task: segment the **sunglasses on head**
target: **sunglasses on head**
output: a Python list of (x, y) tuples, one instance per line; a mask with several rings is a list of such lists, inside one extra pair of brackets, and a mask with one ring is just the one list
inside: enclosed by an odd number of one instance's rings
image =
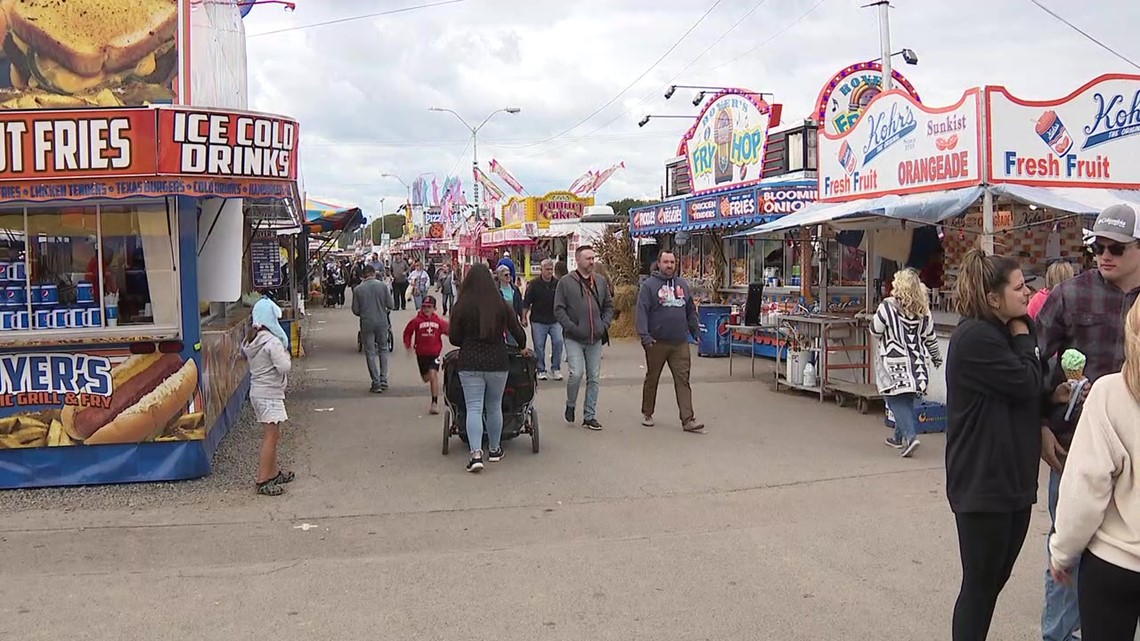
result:
[(1131, 243), (1127, 244), (1115, 243), (1111, 243), (1107, 244), (1096, 241), (1091, 246), (1094, 256), (1101, 256), (1106, 250), (1113, 256), (1118, 257), (1122, 256)]

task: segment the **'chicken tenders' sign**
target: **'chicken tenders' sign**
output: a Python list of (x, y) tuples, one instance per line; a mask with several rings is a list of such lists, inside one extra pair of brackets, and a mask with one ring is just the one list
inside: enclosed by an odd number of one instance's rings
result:
[(159, 169), (161, 173), (243, 178), (295, 179), (297, 163), (296, 152), (298, 127), (296, 122), (276, 117), (254, 114), (172, 109), (164, 109), (159, 112), (159, 135), (162, 142)]

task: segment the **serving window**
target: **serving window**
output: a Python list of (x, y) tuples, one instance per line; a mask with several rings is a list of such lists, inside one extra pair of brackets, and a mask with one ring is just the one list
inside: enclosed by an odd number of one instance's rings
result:
[(79, 337), (96, 329), (109, 334), (133, 334), (139, 332), (174, 335), (178, 333), (180, 316), (176, 242), (177, 221), (173, 203), (163, 201), (123, 202), (103, 204), (69, 204), (0, 210), (0, 338), (44, 334)]

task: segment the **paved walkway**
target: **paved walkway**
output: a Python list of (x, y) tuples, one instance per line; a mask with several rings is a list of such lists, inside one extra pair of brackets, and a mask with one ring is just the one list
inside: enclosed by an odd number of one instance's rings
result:
[[(551, 380), (539, 392), (543, 452), (533, 455), (527, 441), (509, 442), (505, 460), (477, 476), (464, 473), (463, 445), (455, 439), (450, 457), (440, 455), (441, 420), (427, 414), (426, 386), (419, 384), (414, 358), (399, 348), (392, 361), (394, 387), (383, 396), (368, 395), (364, 359), (355, 352), (355, 322), (348, 310), (316, 310), (306, 358), (294, 364), (305, 383), (289, 402), (294, 421), (287, 441), (298, 477), (287, 497), (254, 497), (241, 477), (231, 487), (210, 479), (166, 487), (161, 502), (84, 505), (82, 489), (43, 494), (60, 505), (10, 510), (0, 517), (3, 575), (0, 585), (0, 638), (21, 640), (92, 639), (495, 639), (636, 640), (741, 639), (867, 640), (946, 639), (959, 576), (954, 522), (944, 499), (943, 437), (926, 435), (915, 459), (901, 460), (885, 446), (881, 416), (865, 416), (802, 396), (769, 391), (766, 364), (751, 381), (745, 364), (729, 379), (726, 360), (694, 359), (697, 412), (710, 428), (705, 436), (681, 433), (669, 378), (662, 381), (656, 429), (639, 426), (641, 350), (634, 342), (619, 342), (605, 352), (599, 434), (563, 423), (564, 388)], [(1041, 505), (1010, 585), (1000, 601), (991, 639), (1038, 639), (1047, 517)], [(393, 314), (399, 330), (412, 312)]]

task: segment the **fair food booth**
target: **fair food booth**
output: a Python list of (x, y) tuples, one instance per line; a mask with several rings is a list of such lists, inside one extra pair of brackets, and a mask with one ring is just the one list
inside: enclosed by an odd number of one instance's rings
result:
[[(811, 234), (822, 248), (830, 238), (859, 246), (867, 255), (866, 303), (861, 313), (843, 321), (864, 329), (896, 268), (924, 268), (933, 255), (944, 257), (931, 293), (943, 354), (957, 320), (952, 293), (959, 259), (974, 246), (1018, 259), (1032, 284), (1054, 259), (1088, 265), (1082, 231), (1091, 218), (1110, 204), (1126, 202), (1140, 207), (1140, 111), (1140, 76), (1114, 74), (1098, 77), (1061, 99), (1034, 101), (1017, 98), (1002, 86), (971, 89), (953, 106), (935, 109), (921, 104), (904, 90), (884, 91), (869, 102), (860, 118), (844, 133), (821, 135), (819, 146), (819, 203), (775, 222), (750, 230), (750, 236), (794, 231)], [(809, 336), (806, 358), (815, 363), (821, 375), (811, 390), (823, 397), (848, 385), (873, 386), (873, 342), (864, 338), (861, 348), (847, 349), (813, 338), (803, 325), (819, 323), (826, 315), (817, 307), (810, 313), (780, 317), (779, 324), (791, 333)], [(936, 422), (945, 396), (944, 372), (934, 371), (927, 399), (932, 405), (919, 410), (928, 421)], [(785, 380), (781, 383), (803, 388), (802, 381)], [(843, 366), (828, 371), (827, 362)]]

